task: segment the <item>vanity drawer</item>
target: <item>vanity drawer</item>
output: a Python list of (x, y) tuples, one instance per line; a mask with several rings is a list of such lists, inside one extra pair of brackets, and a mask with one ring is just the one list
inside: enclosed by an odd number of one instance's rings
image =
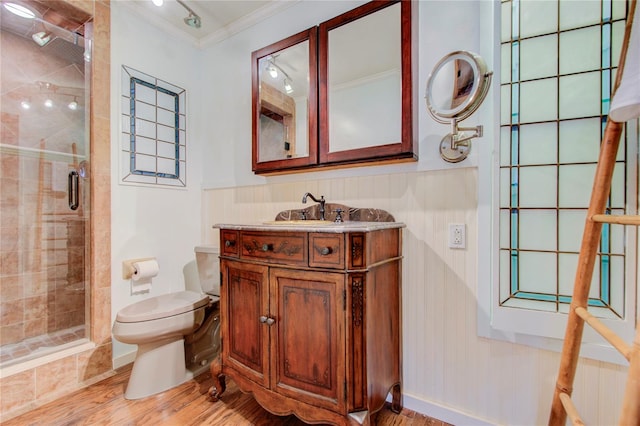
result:
[(287, 233), (247, 232), (242, 232), (240, 236), (241, 242), (241, 258), (253, 259), (276, 263), (303, 265), (307, 265), (307, 234), (298, 232)]
[(220, 248), (223, 255), (229, 256), (238, 257), (239, 251), (238, 249), (239, 231), (233, 230), (222, 230), (220, 236)]
[(309, 267), (322, 267), (344, 269), (345, 263), (344, 246), (345, 248), (344, 234), (309, 233)]

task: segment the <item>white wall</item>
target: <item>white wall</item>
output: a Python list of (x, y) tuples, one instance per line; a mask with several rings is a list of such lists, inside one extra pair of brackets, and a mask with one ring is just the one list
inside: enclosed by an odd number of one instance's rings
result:
[[(123, 2), (116, 1), (111, 3), (111, 62), (112, 116), (111, 129), (112, 145), (111, 226), (112, 250), (112, 321), (120, 309), (129, 304), (151, 296), (184, 289), (183, 267), (195, 259), (194, 246), (201, 243), (201, 220), (200, 216), (202, 168), (201, 154), (203, 141), (199, 136), (199, 125), (203, 120), (200, 105), (203, 100), (199, 95), (201, 87), (200, 72), (198, 65), (200, 52), (186, 43), (149, 24), (138, 16)], [(121, 129), (121, 70), (122, 64), (186, 89), (187, 111), (187, 189), (159, 187), (121, 185), (119, 172)], [(129, 280), (122, 279), (122, 260), (156, 256), (160, 269), (159, 275), (153, 279), (152, 289), (148, 294), (131, 295)], [(137, 347), (123, 344), (114, 340), (113, 353), (115, 361), (124, 356), (128, 360)]]

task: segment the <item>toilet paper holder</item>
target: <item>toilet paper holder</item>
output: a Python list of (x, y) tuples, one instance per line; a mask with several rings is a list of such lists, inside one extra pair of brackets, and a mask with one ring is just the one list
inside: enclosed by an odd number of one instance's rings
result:
[(154, 256), (153, 257), (145, 258), (132, 259), (124, 260), (122, 263), (122, 279), (131, 279), (135, 271), (133, 264), (137, 262), (141, 262), (151, 260), (155, 260)]

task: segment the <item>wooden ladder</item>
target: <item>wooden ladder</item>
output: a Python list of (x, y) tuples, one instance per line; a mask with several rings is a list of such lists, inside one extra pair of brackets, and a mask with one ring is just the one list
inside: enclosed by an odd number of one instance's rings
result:
[[(640, 226), (640, 215), (621, 215), (617, 216), (605, 214), (619, 143), (623, 128), (623, 124), (608, 120), (606, 125), (595, 175), (580, 251), (572, 299), (569, 312), (558, 376), (554, 393), (549, 421), (549, 426), (565, 426), (567, 415), (574, 425), (584, 425), (571, 398), (573, 384), (577, 366), (585, 322), (599, 333), (630, 362), (619, 425), (640, 425), (640, 321), (636, 325), (636, 334), (633, 344), (629, 345), (599, 320), (587, 311), (589, 291), (603, 223)], [(618, 70), (614, 87), (614, 92), (620, 84), (622, 77), (636, 4), (636, 0), (631, 0)]]

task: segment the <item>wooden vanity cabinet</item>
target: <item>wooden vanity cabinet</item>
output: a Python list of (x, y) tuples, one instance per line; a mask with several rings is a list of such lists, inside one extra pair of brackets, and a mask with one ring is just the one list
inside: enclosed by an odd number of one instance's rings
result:
[(213, 362), (211, 368), (214, 384), (210, 395), (216, 401), (225, 390), (225, 376), (232, 378), (243, 392), (250, 392), (265, 409), (279, 415), (293, 414), (309, 423), (370, 424), (370, 415), (382, 408), (388, 393), (392, 392), (393, 410), (401, 411), (401, 353), (400, 307), (401, 239), (399, 227), (363, 232), (314, 232), (243, 229), (221, 230), (221, 247), (225, 247), (225, 238), (235, 238), (237, 250), (222, 251), (221, 260), (221, 357)]

